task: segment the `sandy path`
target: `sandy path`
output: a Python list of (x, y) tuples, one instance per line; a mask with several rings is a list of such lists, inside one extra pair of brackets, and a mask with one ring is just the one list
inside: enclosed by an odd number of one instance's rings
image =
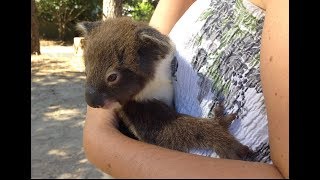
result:
[(73, 55), (73, 46), (54, 46), (41, 46), (42, 55), (38, 56), (34, 55), (31, 56), (32, 69), (31, 96), (31, 178), (112, 178), (108, 175), (103, 173), (90, 164), (85, 157), (82, 146), (82, 130), (84, 122), (86, 107), (84, 99), (84, 89), (83, 84), (84, 80), (83, 67), (81, 59)]

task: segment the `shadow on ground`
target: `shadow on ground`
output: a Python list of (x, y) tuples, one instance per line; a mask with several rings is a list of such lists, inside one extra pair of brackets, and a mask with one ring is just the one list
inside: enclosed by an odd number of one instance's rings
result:
[(66, 58), (62, 56), (58, 57), (43, 53), (39, 56), (32, 56), (31, 59), (31, 147), (31, 178), (113, 178), (108, 175), (103, 173), (90, 164), (87, 160), (84, 155), (82, 144), (82, 133), (86, 109), (86, 104), (84, 100), (84, 81), (85, 77), (83, 71), (82, 63), (80, 58), (74, 58), (71, 51)]

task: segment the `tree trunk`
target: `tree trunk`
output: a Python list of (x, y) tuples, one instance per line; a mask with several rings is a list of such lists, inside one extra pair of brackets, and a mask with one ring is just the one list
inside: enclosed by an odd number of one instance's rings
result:
[(31, 54), (40, 54), (40, 49), (39, 32), (39, 23), (38, 21), (36, 12), (37, 12), (35, 4), (35, 0), (31, 0)]
[(123, 0), (103, 0), (103, 20), (105, 20), (107, 18), (113, 18), (122, 16), (122, 10)]
[(58, 30), (59, 40), (64, 41), (65, 40), (66, 28), (65, 24), (67, 24), (63, 22), (59, 22), (58, 25)]

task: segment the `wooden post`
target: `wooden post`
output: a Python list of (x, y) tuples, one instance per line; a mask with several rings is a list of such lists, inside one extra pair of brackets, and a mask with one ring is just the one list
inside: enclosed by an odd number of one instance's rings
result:
[(74, 42), (73, 46), (74, 48), (74, 52), (75, 56), (82, 56), (83, 52), (84, 42), (84, 37), (74, 37)]

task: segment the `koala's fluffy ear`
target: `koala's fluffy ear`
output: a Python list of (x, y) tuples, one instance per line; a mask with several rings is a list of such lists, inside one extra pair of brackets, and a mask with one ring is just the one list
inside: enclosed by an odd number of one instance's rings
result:
[(84, 22), (77, 23), (76, 28), (82, 35), (87, 36), (92, 30), (101, 25), (102, 22), (100, 21), (91, 22), (87, 21), (82, 21)]
[(170, 39), (166, 36), (162, 34), (158, 31), (156, 29), (150, 28), (143, 28), (138, 31), (138, 35), (140, 40), (143, 44), (150, 45), (150, 44), (156, 46), (160, 48), (164, 48), (166, 49), (170, 47)]

